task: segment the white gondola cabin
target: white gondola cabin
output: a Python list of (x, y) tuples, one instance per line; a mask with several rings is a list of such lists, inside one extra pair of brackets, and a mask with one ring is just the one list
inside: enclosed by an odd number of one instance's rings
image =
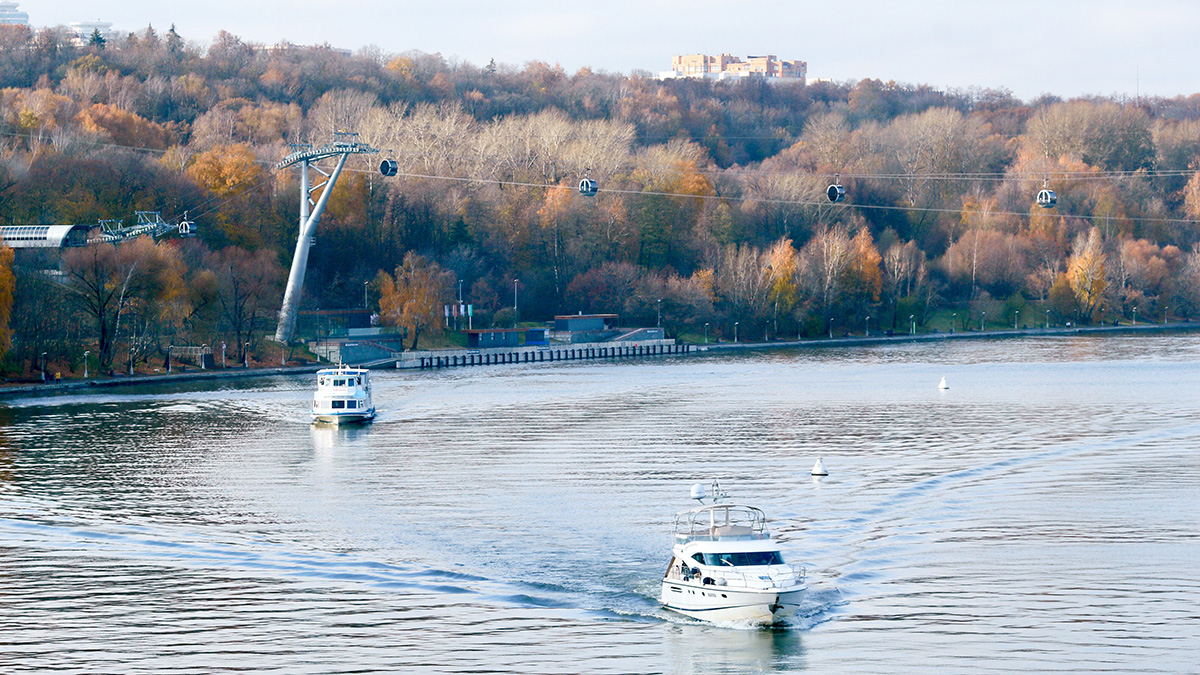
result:
[(1057, 200), (1055, 192), (1047, 188), (1043, 188), (1038, 193), (1036, 199), (1038, 206), (1048, 209), (1055, 207)]

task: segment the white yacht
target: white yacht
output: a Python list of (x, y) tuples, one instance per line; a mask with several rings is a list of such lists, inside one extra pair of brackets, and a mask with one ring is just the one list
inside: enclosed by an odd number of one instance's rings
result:
[(317, 388), (313, 399), (312, 416), (314, 421), (337, 424), (371, 421), (375, 416), (376, 411), (373, 403), (369, 371), (365, 369), (343, 366), (317, 371)]
[(675, 514), (673, 556), (663, 579), (661, 601), (665, 607), (694, 618), (716, 622), (744, 622), (756, 624), (770, 624), (794, 615), (806, 588), (804, 567), (785, 563), (778, 545), (770, 536), (763, 511), (752, 506), (722, 503), (725, 495), (714, 480), (711, 504), (704, 504), (705, 490), (702, 484), (692, 486), (692, 497), (700, 501), (701, 506)]

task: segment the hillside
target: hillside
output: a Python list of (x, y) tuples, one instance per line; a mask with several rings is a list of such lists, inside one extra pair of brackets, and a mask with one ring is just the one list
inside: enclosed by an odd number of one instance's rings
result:
[[(520, 67), (450, 63), (436, 54), (363, 52), (347, 55), (325, 47), (252, 45), (224, 32), (207, 46), (153, 29), (77, 48), (66, 31), (0, 28), (0, 225), (79, 224), (160, 210), (167, 219), (196, 221), (198, 239), (15, 255), (0, 280), (0, 317), (12, 332), (6, 368), (28, 372), (43, 354), (73, 371), (89, 348), (105, 369), (127, 350), (136, 359), (164, 355), (169, 344), (258, 345), (272, 325), (296, 234), (299, 193), (295, 172), (271, 169), (296, 143), (327, 144), (335, 130), (349, 130), (399, 163), (399, 175), (384, 179), (367, 159), (355, 162), (332, 195), (310, 259), (304, 309), (369, 306), (387, 320), (436, 334), (442, 305), (459, 296), (478, 310), (476, 327), (584, 311), (617, 312), (627, 324), (662, 322), (670, 334), (731, 334), (734, 322), (754, 337), (860, 330), (866, 317), (881, 329), (931, 328), (934, 316), (1016, 323), (1019, 318), (1087, 322), (1194, 316), (1200, 307), (1200, 257), (1195, 250), (1200, 200), (1200, 94), (1150, 100), (1017, 100), (1003, 90), (947, 91), (875, 80), (806, 86), (644, 79), (530, 63)], [(845, 188), (845, 202), (831, 205), (824, 192), (835, 180)], [(601, 186), (593, 198), (572, 189), (586, 175)], [(1043, 186), (1058, 195), (1052, 210), (1033, 203)], [(414, 305), (436, 316), (414, 319)]]

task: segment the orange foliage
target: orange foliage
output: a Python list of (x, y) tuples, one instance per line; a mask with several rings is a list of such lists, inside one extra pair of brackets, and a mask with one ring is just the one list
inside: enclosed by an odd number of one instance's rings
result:
[(261, 182), (266, 175), (248, 145), (242, 144), (215, 146), (210, 150), (197, 154), (186, 173), (197, 184), (220, 197), (229, 197), (239, 193)]
[(145, 119), (134, 113), (101, 103), (96, 103), (76, 115), (76, 120), (84, 130), (109, 136), (117, 144), (127, 146), (157, 149), (166, 149), (170, 141), (170, 133), (161, 125)]

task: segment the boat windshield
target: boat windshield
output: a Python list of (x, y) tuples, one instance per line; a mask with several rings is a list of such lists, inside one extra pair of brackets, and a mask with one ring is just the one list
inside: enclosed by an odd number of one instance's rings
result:
[(732, 566), (736, 567), (747, 566), (781, 565), (785, 564), (779, 551), (757, 551), (753, 552), (704, 553), (704, 564), (711, 566)]

